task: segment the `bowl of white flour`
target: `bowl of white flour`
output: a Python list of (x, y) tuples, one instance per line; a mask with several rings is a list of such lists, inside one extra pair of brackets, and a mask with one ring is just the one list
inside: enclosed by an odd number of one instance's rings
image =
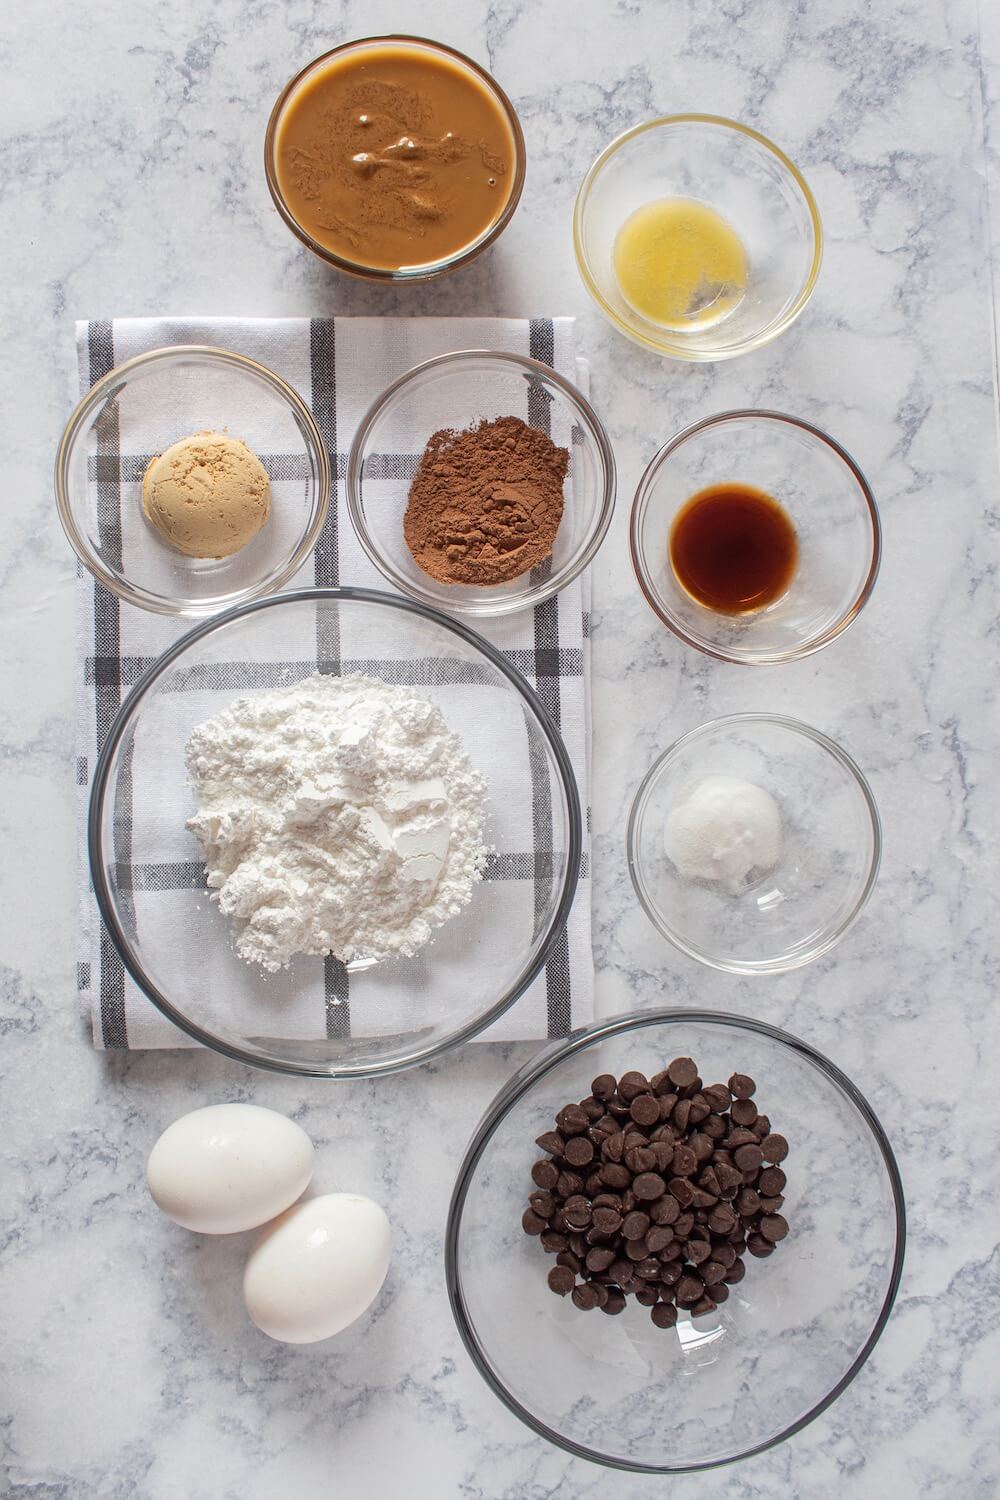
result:
[(196, 1040), (248, 1063), (311, 1076), (357, 1076), (392, 1071), (427, 1059), (479, 1032), (511, 1006), (539, 973), (570, 912), (580, 860), (581, 814), (573, 773), (557, 730), (524, 680), (492, 646), (456, 621), (393, 596), (347, 588), (282, 595), (229, 612), (185, 635), (137, 684), (108, 735), (94, 779), (89, 834), (92, 875), (102, 916), (128, 974), (162, 1012)]

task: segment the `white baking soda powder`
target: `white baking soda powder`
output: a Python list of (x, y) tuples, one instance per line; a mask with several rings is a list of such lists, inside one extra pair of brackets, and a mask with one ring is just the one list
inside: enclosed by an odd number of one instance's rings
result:
[(772, 871), (782, 859), (782, 818), (776, 801), (766, 790), (746, 780), (715, 774), (697, 783), (682, 802), (672, 809), (666, 821), (665, 846), (667, 856), (684, 878), (718, 883), (730, 894), (738, 895), (748, 884)]

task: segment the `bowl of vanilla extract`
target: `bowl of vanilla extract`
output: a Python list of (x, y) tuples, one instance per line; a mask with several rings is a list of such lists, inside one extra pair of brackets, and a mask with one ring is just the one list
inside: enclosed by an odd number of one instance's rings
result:
[(881, 530), (875, 497), (859, 465), (839, 443), (815, 426), (784, 413), (738, 409), (712, 416), (683, 429), (657, 452), (641, 478), (631, 510), (630, 549), (635, 574), (648, 603), (665, 626), (686, 643), (719, 660), (752, 665), (776, 664), (808, 656), (834, 641), (856, 617), (873, 592), (880, 564)]

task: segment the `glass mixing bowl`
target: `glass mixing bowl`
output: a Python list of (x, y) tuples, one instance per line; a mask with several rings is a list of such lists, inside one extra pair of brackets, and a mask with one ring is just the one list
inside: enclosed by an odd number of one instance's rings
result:
[[(619, 1469), (671, 1474), (711, 1467), (763, 1451), (795, 1433), (834, 1402), (859, 1372), (884, 1330), (900, 1282), (905, 1240), (905, 1210), (900, 1176), (889, 1143), (869, 1103), (841, 1071), (807, 1044), (764, 1023), (727, 1014), (663, 1010), (623, 1016), (591, 1027), (535, 1056), (497, 1095), (467, 1148), (450, 1205), (446, 1244), (446, 1272), (453, 1313), (472, 1360), (497, 1396), (534, 1431), (575, 1455)], [(747, 1258), (745, 1277), (713, 1313), (661, 1330), (632, 1298), (620, 1316), (582, 1311), (550, 1291), (545, 1276), (555, 1260), (521, 1229), (540, 1133), (550, 1129), (557, 1110), (588, 1095), (595, 1075), (639, 1069), (649, 1077), (677, 1056), (693, 1056), (704, 1082), (726, 1081), (734, 1071), (750, 1074), (758, 1086), (753, 1100), (790, 1144), (783, 1212), (791, 1231), (771, 1258)]]
[[(304, 400), (283, 379), (251, 358), (212, 346), (162, 347), (127, 360), (98, 381), (74, 409), (63, 434), (56, 459), (55, 487), (60, 519), (77, 556), (99, 582), (124, 601), (161, 614), (204, 617), (283, 588), (308, 558), (320, 533), (330, 500), (330, 465), (323, 439)], [(141, 480), (150, 459), (181, 438), (207, 430), (223, 432), (246, 443), (263, 462), (271, 482), (271, 515), (261, 531), (239, 552), (220, 560), (187, 557), (166, 544), (146, 519), (141, 502)]]
[[(680, 738), (655, 762), (635, 794), (627, 830), (628, 865), (636, 893), (651, 922), (679, 949), (711, 967), (744, 974), (777, 973), (804, 965), (829, 951), (839, 942), (868, 901), (876, 881), (881, 855), (881, 826), (873, 794), (855, 762), (827, 736), (791, 718), (747, 712), (712, 720)], [(736, 892), (681, 875), (665, 852), (667, 817), (703, 779), (714, 775), (746, 780), (768, 792), (778, 804), (782, 827), (780, 860), (774, 869), (760, 871)]]
[[(535, 359), (503, 351), (470, 350), (449, 353), (424, 362), (393, 382), (372, 405), (357, 428), (348, 460), (346, 490), (349, 513), (360, 543), (373, 563), (391, 583), (414, 599), (441, 610), (471, 616), (494, 616), (533, 606), (557, 593), (591, 562), (606, 535), (614, 509), (616, 474), (612, 449), (602, 423), (585, 397), (558, 373)], [(515, 416), (550, 433), (555, 444), (568, 448), (571, 460), (564, 486), (565, 507), (551, 556), (531, 571), (505, 583), (486, 587), (441, 583), (422, 570), (413, 559), (402, 530), (408, 492), (419, 459), (430, 437), (440, 429), (463, 429), (504, 416)]]
[[(802, 176), (785, 154), (758, 132), (734, 121), (710, 115), (689, 114), (655, 118), (632, 128), (613, 141), (595, 160), (579, 189), (574, 214), (574, 248), (582, 281), (602, 312), (621, 333), (656, 353), (693, 361), (716, 361), (746, 353), (774, 339), (800, 315), (816, 284), (822, 255), (822, 231), (816, 203)], [(741, 240), (749, 267), (745, 294), (728, 316), (713, 324), (693, 322), (690, 330), (660, 327), (636, 311), (622, 295), (613, 267), (614, 242), (623, 224), (637, 209), (656, 200), (681, 198), (702, 202), (725, 219)]]
[[(157, 661), (129, 695), (109, 733), (96, 768), (88, 822), (91, 872), (102, 917), (129, 974), (163, 1014), (200, 1043), (245, 1063), (307, 1076), (343, 1077), (386, 1073), (426, 1060), (480, 1031), (513, 1005), (541, 969), (574, 901), (581, 851), (581, 813), (573, 772), (559, 734), (539, 700), (499, 652), (461, 624), (396, 597), (354, 589), (323, 589), (288, 594), (237, 609), (191, 631)], [(352, 965), (299, 954), (287, 969), (271, 975), (244, 962), (234, 953), (232, 927), (206, 892), (200, 847), (184, 824), (195, 809), (183, 754), (191, 730), (241, 695), (294, 683), (320, 670), (337, 676), (356, 672), (412, 686), (435, 703), (489, 785), (484, 840), (491, 848), (485, 877), (462, 912), (447, 922), (413, 958)]]
[[(633, 568), (646, 600), (664, 625), (686, 643), (717, 659), (751, 665), (769, 665), (800, 659), (826, 646), (851, 624), (872, 594), (881, 562), (881, 529), (874, 495), (857, 463), (835, 440), (807, 422), (775, 411), (736, 410), (711, 416), (684, 429), (658, 451), (640, 479), (630, 516), (630, 546)], [(767, 607), (744, 615), (726, 615), (703, 605), (684, 590), (676, 578), (668, 555), (673, 521), (688, 499), (707, 487), (725, 484), (747, 485), (763, 491), (777, 500), (790, 518), (798, 539), (798, 564), (787, 591)]]

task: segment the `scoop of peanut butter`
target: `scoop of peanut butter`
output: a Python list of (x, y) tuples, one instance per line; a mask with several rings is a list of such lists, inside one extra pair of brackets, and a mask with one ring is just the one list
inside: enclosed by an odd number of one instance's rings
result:
[(142, 503), (145, 515), (166, 542), (188, 557), (217, 559), (230, 556), (240, 550), (259, 532), (269, 518), (271, 494), (268, 475), (261, 461), (242, 441), (208, 430), (179, 440), (149, 462), (142, 481)]

